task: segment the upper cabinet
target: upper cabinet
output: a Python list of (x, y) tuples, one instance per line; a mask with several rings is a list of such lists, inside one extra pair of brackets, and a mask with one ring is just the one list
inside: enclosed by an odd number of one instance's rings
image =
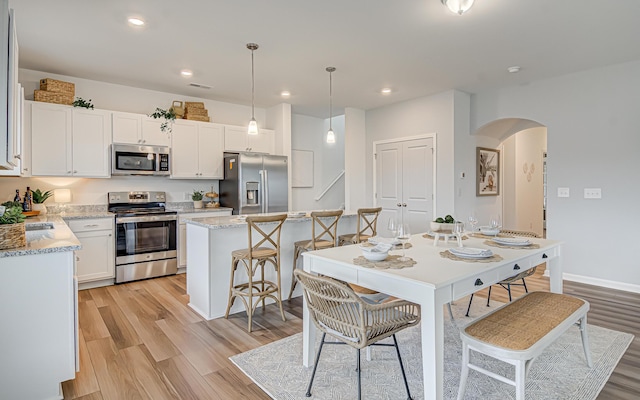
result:
[(162, 120), (151, 118), (141, 114), (118, 112), (112, 112), (113, 136), (113, 143), (119, 143), (170, 146), (170, 133), (161, 131), (160, 127)]
[(20, 175), (20, 160), (22, 156), (22, 146), (21, 105), (21, 90), (18, 81), (18, 45), (13, 11), (8, 8), (7, 0), (1, 0), (0, 5), (0, 50), (4, 55), (3, 61), (0, 65), (0, 108), (0, 155), (0, 170), (6, 170), (12, 175)]
[(273, 154), (275, 153), (275, 131), (264, 129), (260, 129), (258, 135), (247, 135), (247, 127), (225, 126), (224, 141), (225, 139), (225, 151), (248, 152), (253, 152)]
[(182, 120), (177, 120), (173, 125), (173, 131), (171, 136), (172, 166), (171, 178), (205, 179), (223, 179), (224, 126), (216, 124)]
[(33, 176), (68, 176), (105, 178), (110, 176), (109, 169), (109, 148), (111, 141), (111, 112), (99, 110), (78, 109), (63, 105), (34, 102), (31, 104), (31, 172)]

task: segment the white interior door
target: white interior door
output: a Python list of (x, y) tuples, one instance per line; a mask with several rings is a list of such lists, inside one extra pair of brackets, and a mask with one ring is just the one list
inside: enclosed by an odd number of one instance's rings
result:
[(382, 207), (379, 232), (383, 235), (390, 236), (386, 225), (391, 216), (410, 225), (411, 231), (415, 233), (428, 231), (428, 222), (433, 218), (433, 179), (433, 138), (421, 138), (421, 139), (401, 140), (395, 142), (376, 144), (376, 194), (376, 205)]

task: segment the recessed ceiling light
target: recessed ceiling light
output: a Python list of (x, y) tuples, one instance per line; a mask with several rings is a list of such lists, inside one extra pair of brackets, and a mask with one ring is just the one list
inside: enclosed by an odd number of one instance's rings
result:
[(510, 73), (518, 73), (521, 69), (521, 67), (519, 66), (510, 66), (512, 67), (508, 67), (507, 70)]
[(128, 21), (129, 23), (135, 26), (142, 26), (145, 24), (144, 20), (143, 20), (139, 18), (131, 17), (133, 18), (129, 18)]
[(387, 95), (391, 93), (392, 92), (391, 88), (383, 88), (381, 91), (382, 94)]
[(288, 91), (282, 91), (281, 94), (282, 97), (288, 97), (292, 94)]
[(183, 70), (179, 73), (184, 77), (191, 77), (193, 74), (193, 72), (189, 70), (185, 69), (186, 70)]

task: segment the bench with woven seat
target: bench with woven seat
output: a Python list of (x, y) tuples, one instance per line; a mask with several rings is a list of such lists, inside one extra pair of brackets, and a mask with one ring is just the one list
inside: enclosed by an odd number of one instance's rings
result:
[[(585, 357), (588, 365), (592, 367), (586, 328), (587, 313), (589, 309), (589, 303), (581, 299), (569, 295), (545, 292), (532, 292), (476, 320), (462, 329), (461, 334), (463, 345), (461, 378), (457, 400), (461, 400), (464, 396), (469, 368), (516, 387), (516, 400), (525, 400), (525, 378), (534, 359), (538, 356), (554, 341), (574, 324), (579, 324)], [(504, 377), (470, 362), (470, 350), (485, 354), (515, 366), (515, 381)]]

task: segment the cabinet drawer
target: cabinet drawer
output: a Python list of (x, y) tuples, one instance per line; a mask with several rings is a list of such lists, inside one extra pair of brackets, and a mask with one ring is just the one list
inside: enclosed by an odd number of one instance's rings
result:
[(113, 230), (113, 218), (97, 218), (95, 219), (88, 219), (72, 220), (67, 222), (68, 226), (74, 233), (77, 232), (93, 231), (102, 230)]
[(531, 258), (526, 259), (517, 261), (509, 264), (502, 267), (497, 271), (499, 280), (501, 280), (509, 278), (527, 270), (531, 265)]
[(457, 282), (452, 285), (452, 293), (453, 299), (457, 299), (485, 288), (498, 281), (498, 271), (494, 270), (480, 273), (463, 281)]

